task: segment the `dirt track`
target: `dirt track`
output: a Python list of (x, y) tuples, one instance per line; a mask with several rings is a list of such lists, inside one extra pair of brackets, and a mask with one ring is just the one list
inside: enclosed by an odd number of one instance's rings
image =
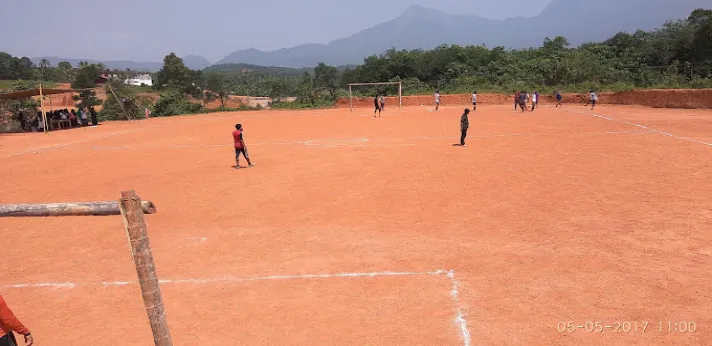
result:
[[(157, 204), (158, 214), (146, 216), (174, 345), (468, 345), (515, 345), (580, 346), (597, 345), (708, 345), (712, 337), (712, 282), (710, 275), (712, 232), (712, 114), (705, 110), (679, 110), (602, 106), (594, 113), (573, 104), (561, 110), (546, 106), (533, 113), (515, 113), (507, 106), (484, 105), (470, 117), (469, 147), (456, 147), (461, 106), (445, 106), (437, 113), (415, 106), (374, 119), (370, 108), (220, 113), (129, 122), (109, 122), (100, 126), (41, 134), (0, 135), (0, 203), (115, 200), (122, 189), (133, 189)], [(0, 218), (4, 248), (0, 265), (0, 292), (42, 345), (150, 346), (152, 339), (120, 217)], [(237, 121), (245, 125), (248, 150), (258, 167), (234, 171), (230, 132)], [(586, 326), (588, 322), (612, 326), (600, 332), (557, 330), (560, 323)], [(695, 322), (696, 332), (667, 331), (667, 322)]]
[[(607, 92), (599, 93), (599, 104), (624, 105), (635, 105), (659, 108), (706, 109), (712, 109), (712, 89), (672, 89), (668, 90), (638, 90), (622, 92)], [(489, 94), (478, 94), (478, 103), (493, 105), (514, 104), (513, 95)], [(450, 94), (441, 96), (441, 105), (471, 105), (471, 94)], [(403, 106), (431, 106), (434, 102), (434, 96), (428, 95), (426, 96), (404, 96), (402, 100)], [(588, 94), (562, 94), (564, 104), (570, 104), (574, 103), (583, 104), (588, 101)], [(354, 107), (373, 107), (373, 98), (354, 98)], [(398, 107), (398, 97), (386, 97), (386, 107)], [(541, 104), (552, 104), (554, 99), (552, 95), (542, 95)], [(340, 98), (337, 103), (337, 107), (349, 107), (349, 98)]]

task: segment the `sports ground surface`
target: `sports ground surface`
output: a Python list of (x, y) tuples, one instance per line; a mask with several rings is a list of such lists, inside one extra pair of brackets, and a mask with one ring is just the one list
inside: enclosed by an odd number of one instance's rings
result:
[[(603, 107), (593, 112), (577, 104), (559, 110), (546, 106), (533, 113), (514, 113), (509, 106), (483, 106), (470, 116), (468, 147), (458, 147), (460, 107), (443, 107), (438, 114), (420, 106), (386, 111), (383, 119), (373, 119), (369, 109), (222, 113), (117, 123), (53, 133), (0, 136), (0, 203), (27, 203), (113, 200), (128, 188), (156, 204), (159, 212), (146, 217), (174, 345), (708, 345), (712, 337), (712, 111)], [(152, 338), (120, 216), (108, 217), (0, 218), (3, 247), (0, 268), (0, 293), (35, 336), (37, 345), (152, 345)], [(230, 131), (242, 122), (249, 152), (257, 167), (235, 171)], [(675, 322), (694, 322), (695, 333), (675, 331)], [(602, 331), (587, 332), (587, 322), (601, 322)], [(559, 332), (557, 327), (572, 321), (575, 332)]]

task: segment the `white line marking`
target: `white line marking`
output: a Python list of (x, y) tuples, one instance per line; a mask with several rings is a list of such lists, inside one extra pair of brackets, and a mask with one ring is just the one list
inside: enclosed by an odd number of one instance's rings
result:
[(84, 142), (112, 137), (140, 131), (142, 131), (145, 129), (137, 129), (135, 130), (120, 132), (111, 133), (106, 135), (89, 138), (61, 144), (50, 145), (20, 152), (12, 153), (14, 154), (5, 155), (5, 157), (9, 157), (16, 156), (33, 153), (35, 154), (59, 148), (61, 148)]
[(627, 124), (641, 128), (646, 130), (650, 132), (661, 134), (668, 137), (679, 139), (683, 140), (697, 143), (712, 147), (712, 143), (698, 140), (687, 137), (683, 137), (675, 135), (674, 134), (655, 129), (639, 124), (623, 120), (601, 116), (593, 113), (589, 113), (569, 110), (567, 108), (567, 111), (574, 113), (588, 115), (604, 119), (615, 122), (619, 122)]
[[(418, 145), (413, 143), (383, 143), (379, 144), (378, 141), (393, 141), (388, 139), (371, 139), (363, 137), (352, 139), (315, 139), (303, 141), (267, 142), (249, 144), (249, 146), (292, 145), (303, 145), (312, 148), (362, 147), (408, 146)], [(532, 133), (487, 134), (474, 134), (467, 137), (469, 138), (487, 138), (510, 137), (522, 137), (531, 136), (536, 137), (559, 136), (617, 135), (626, 134), (646, 134), (649, 130), (643, 131), (638, 130), (636, 131), (607, 131), (597, 132), (563, 133), (559, 134), (555, 133), (542, 134)], [(187, 148), (218, 147), (232, 147), (232, 144), (197, 144), (193, 145), (136, 145), (114, 146), (93, 146), (91, 150), (113, 150), (136, 149), (147, 149), (174, 148), (178, 149)], [(408, 140), (417, 141), (432, 140), (457, 139), (456, 136), (430, 136), (428, 137), (421, 137), (398, 139), (394, 141), (406, 141)]]
[(24, 284), (14, 284), (4, 285), (0, 286), (0, 288), (6, 289), (13, 288), (40, 288), (44, 287), (55, 288), (59, 288), (74, 289), (77, 285), (76, 283), (68, 282), (63, 283), (46, 283)]
[[(426, 272), (397, 272), (393, 271), (377, 272), (362, 272), (323, 274), (283, 275), (240, 277), (206, 278), (202, 279), (197, 278), (191, 279), (165, 279), (159, 280), (159, 284), (200, 284), (223, 283), (242, 283), (254, 281), (289, 280), (318, 279), (345, 278), (372, 277), (403, 276), (441, 276), (444, 274), (450, 281), (452, 285), (450, 295), (455, 305), (456, 314), (454, 320), (459, 329), (460, 335), (463, 341), (463, 346), (471, 346), (471, 337), (460, 300), (459, 289), (459, 283), (455, 277), (455, 270), (448, 271), (439, 269), (438, 270)], [(87, 282), (83, 283), (75, 282), (48, 283), (0, 284), (0, 289), (46, 288), (63, 289), (72, 289), (82, 286), (96, 286), (100, 285), (106, 288), (111, 287), (119, 287), (133, 285), (138, 285), (138, 281), (102, 281), (100, 282)]]
[(454, 270), (450, 270), (447, 274), (447, 277), (451, 280), (452, 284), (451, 296), (456, 305), (456, 313), (455, 322), (459, 327), (464, 346), (471, 346), (471, 337), (463, 311), (460, 301), (459, 296), (459, 283), (456, 279)]
[[(196, 284), (219, 283), (241, 283), (253, 281), (284, 280), (307, 279), (349, 278), (360, 277), (408, 276), (429, 275), (440, 275), (449, 273), (448, 271), (442, 270), (427, 272), (398, 272), (388, 271), (384, 272), (348, 273), (318, 274), (290, 275), (255, 276), (251, 277), (233, 277), (178, 279), (162, 279), (158, 281), (163, 284), (184, 284), (189, 283)], [(103, 281), (99, 282), (86, 282), (82, 283), (78, 282), (48, 283), (33, 283), (11, 284), (0, 285), (0, 288), (39, 288), (43, 287), (64, 288), (72, 288), (84, 286), (88, 286), (101, 285), (106, 287), (113, 286), (138, 285), (138, 281)]]

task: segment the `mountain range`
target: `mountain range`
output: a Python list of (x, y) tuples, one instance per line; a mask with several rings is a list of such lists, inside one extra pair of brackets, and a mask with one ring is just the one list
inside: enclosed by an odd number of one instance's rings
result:
[[(307, 44), (267, 52), (254, 49), (241, 50), (230, 54), (216, 63), (224, 71), (226, 64), (240, 64), (294, 68), (313, 67), (322, 62), (335, 66), (361, 64), (365, 57), (382, 53), (391, 48), (402, 49), (431, 49), (444, 44), (499, 46), (507, 48), (525, 48), (541, 46), (545, 37), (565, 36), (573, 47), (587, 42), (602, 41), (621, 31), (651, 30), (662, 26), (666, 21), (685, 18), (696, 8), (709, 8), (712, 0), (553, 0), (538, 16), (529, 18), (521, 17), (496, 20), (475, 16), (450, 14), (419, 6), (411, 6), (397, 18), (371, 27), (347, 37), (335, 40), (326, 44)], [(162, 66), (161, 62), (100, 61), (111, 69), (129, 69), (157, 72)], [(202, 56), (187, 55), (182, 60), (191, 69), (200, 70), (213, 65)], [(45, 57), (55, 66), (61, 61), (67, 61), (76, 66), (83, 59), (61, 59), (53, 57)], [(32, 59), (35, 64), (40, 63), (41, 57)]]
[(540, 47), (545, 37), (565, 36), (573, 46), (587, 42), (602, 41), (621, 31), (651, 30), (660, 27), (668, 20), (685, 18), (696, 8), (710, 7), (710, 0), (553, 0), (538, 16), (530, 18), (523, 17), (495, 20), (474, 16), (448, 14), (419, 6), (411, 6), (399, 17), (364, 30), (351, 36), (333, 41), (327, 44), (307, 44), (268, 52), (252, 49), (237, 51), (220, 60), (217, 64), (242, 63), (269, 66), (295, 67), (314, 66), (321, 61), (331, 65), (360, 64), (368, 56), (381, 53), (391, 48), (402, 49), (431, 49), (443, 44), (500, 46), (507, 48)]

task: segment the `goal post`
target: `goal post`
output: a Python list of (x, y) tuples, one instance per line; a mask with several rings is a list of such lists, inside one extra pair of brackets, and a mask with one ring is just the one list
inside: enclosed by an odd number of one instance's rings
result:
[(349, 90), (349, 101), (350, 111), (353, 111), (353, 86), (368, 86), (391, 85), (398, 85), (398, 100), (399, 110), (403, 109), (402, 108), (402, 82), (379, 82), (377, 83), (352, 83), (348, 84)]

